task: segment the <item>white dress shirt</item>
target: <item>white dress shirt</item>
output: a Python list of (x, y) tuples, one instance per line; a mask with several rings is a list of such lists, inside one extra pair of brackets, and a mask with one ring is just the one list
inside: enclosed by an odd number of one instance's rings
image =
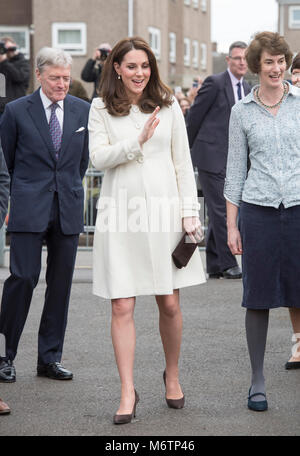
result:
[(239, 102), (238, 95), (238, 87), (237, 85), (240, 81), (241, 85), (241, 95), (243, 99), (245, 96), (245, 94), (243, 86), (243, 76), (240, 80), (235, 77), (228, 68), (227, 70), (230, 76), (231, 81), (233, 89), (235, 101), (235, 104), (238, 100)]
[[(51, 105), (54, 103), (46, 96), (41, 87), (40, 91), (40, 95), (45, 112), (48, 124), (49, 124), (50, 120), (51, 112)], [(56, 109), (56, 115), (60, 125), (61, 129), (61, 131), (63, 131), (63, 127), (64, 107), (64, 100), (62, 100), (57, 102), (57, 105), (60, 107)]]

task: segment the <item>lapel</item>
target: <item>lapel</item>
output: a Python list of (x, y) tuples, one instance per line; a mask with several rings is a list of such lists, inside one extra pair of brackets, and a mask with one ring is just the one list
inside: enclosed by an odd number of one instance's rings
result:
[(39, 89), (33, 93), (28, 99), (28, 105), (29, 103), (28, 110), (29, 114), (33, 121), (47, 148), (48, 149), (53, 160), (56, 162), (55, 153), (46, 116), (45, 111), (40, 97), (39, 90)]
[(243, 85), (245, 96), (249, 94), (251, 91), (251, 89), (248, 83), (244, 80), (243, 81)]
[(63, 132), (62, 137), (61, 150), (59, 154), (59, 159), (63, 157), (66, 150), (75, 130), (75, 126), (77, 125), (77, 112), (71, 97), (67, 95), (64, 101), (64, 111)]
[(225, 85), (224, 89), (230, 109), (231, 111), (231, 109), (235, 103), (235, 100), (232, 86), (230, 77), (228, 71), (226, 70), (224, 75)]

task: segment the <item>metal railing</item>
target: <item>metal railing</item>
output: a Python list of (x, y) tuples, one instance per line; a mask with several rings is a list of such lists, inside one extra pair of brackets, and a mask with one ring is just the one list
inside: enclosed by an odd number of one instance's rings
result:
[[(84, 216), (84, 231), (80, 236), (78, 250), (92, 250), (93, 242), (93, 237), (95, 228), (95, 224), (97, 212), (96, 206), (99, 196), (104, 173), (102, 171), (98, 171), (93, 168), (88, 168), (83, 183), (85, 195)], [(4, 267), (4, 252), (9, 250), (9, 245), (7, 244), (6, 227), (5, 224), (0, 231), (0, 267)], [(206, 231), (208, 222), (207, 217), (207, 212), (204, 199), (199, 188), (198, 189), (198, 195), (201, 205), (200, 217)], [(195, 170), (195, 178), (198, 186), (198, 174)]]

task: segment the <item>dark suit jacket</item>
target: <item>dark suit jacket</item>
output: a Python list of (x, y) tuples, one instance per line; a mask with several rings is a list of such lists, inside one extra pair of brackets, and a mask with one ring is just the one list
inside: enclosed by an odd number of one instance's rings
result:
[[(214, 173), (225, 172), (227, 160), (228, 146), (228, 134), (231, 109), (235, 102), (233, 90), (230, 77), (228, 71), (207, 77), (198, 93), (192, 106), (189, 111), (187, 119), (187, 128), (193, 163), (198, 169)], [(250, 86), (244, 80), (243, 85), (246, 96), (250, 91)]]
[(1, 228), (5, 219), (6, 214), (7, 214), (9, 194), (10, 180), (5, 161), (1, 145), (1, 140), (0, 143), (0, 228)]
[[(58, 195), (61, 227), (64, 234), (77, 234), (83, 231), (83, 213), (84, 193), (82, 182), (88, 163), (88, 132), (87, 127), (90, 105), (84, 101), (71, 96), (67, 95), (64, 101), (64, 118), (62, 144), (58, 160), (56, 158), (44, 109), (38, 89), (34, 94), (19, 99), (7, 104), (0, 125), (0, 132), (3, 150), (11, 180), (11, 195), (8, 231), (19, 232), (42, 232), (46, 230), (50, 215), (54, 192), (57, 191)], [(81, 131), (75, 132), (82, 127)]]

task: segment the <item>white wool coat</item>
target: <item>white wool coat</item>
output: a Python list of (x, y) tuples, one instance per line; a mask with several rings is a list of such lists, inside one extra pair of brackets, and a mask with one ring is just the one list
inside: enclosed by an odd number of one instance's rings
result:
[(194, 175), (183, 114), (176, 99), (170, 107), (163, 107), (158, 114), (160, 122), (153, 135), (141, 148), (137, 140), (150, 114), (142, 113), (137, 106), (132, 106), (128, 116), (121, 117), (111, 116), (107, 111), (101, 98), (95, 98), (92, 103), (89, 119), (89, 138), (90, 158), (93, 165), (97, 170), (105, 171), (99, 199), (94, 237), (93, 262), (93, 293), (102, 297), (112, 299), (144, 295), (163, 295), (172, 294), (174, 289), (195, 285), (205, 282), (205, 276), (199, 252), (197, 248), (186, 268), (176, 269), (172, 259), (172, 252), (182, 236), (182, 217), (199, 215), (199, 207)]

